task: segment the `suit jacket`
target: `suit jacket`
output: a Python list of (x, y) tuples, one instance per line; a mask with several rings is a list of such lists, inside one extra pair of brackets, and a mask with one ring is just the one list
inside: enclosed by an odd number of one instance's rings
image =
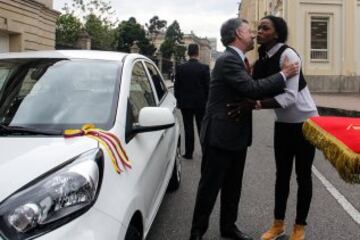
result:
[(200, 139), (203, 146), (206, 144), (227, 150), (235, 151), (242, 150), (251, 145), (252, 137), (252, 111), (241, 112), (241, 118), (237, 121), (230, 118), (227, 114), (229, 110), (225, 104), (242, 101), (245, 98), (259, 99), (267, 95), (275, 95), (281, 92), (285, 86), (285, 81), (280, 73), (278, 73), (263, 79), (255, 80), (246, 72), (244, 62), (234, 49), (228, 48), (225, 51), (217, 60), (211, 76), (208, 101), (202, 126)]
[(208, 92), (210, 77), (209, 67), (201, 63), (195, 59), (191, 59), (183, 64), (177, 66), (176, 71), (175, 77), (174, 90), (175, 96), (177, 100), (177, 104), (178, 108), (205, 108), (208, 96)]

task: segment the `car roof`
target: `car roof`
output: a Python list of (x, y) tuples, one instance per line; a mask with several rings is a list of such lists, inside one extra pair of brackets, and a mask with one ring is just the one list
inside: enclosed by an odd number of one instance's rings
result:
[(66, 58), (89, 59), (98, 59), (103, 60), (122, 61), (125, 57), (130, 56), (136, 58), (140, 57), (145, 58), (144, 56), (138, 54), (134, 54), (118, 52), (107, 51), (87, 50), (52, 50), (50, 51), (40, 51), (20, 52), (16, 52), (4, 53), (0, 54), (0, 59), (8, 59), (31, 58)]

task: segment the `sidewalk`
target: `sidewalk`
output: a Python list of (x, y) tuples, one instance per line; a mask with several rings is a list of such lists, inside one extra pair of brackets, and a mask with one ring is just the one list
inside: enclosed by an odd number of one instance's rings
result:
[[(352, 93), (312, 93), (312, 96), (318, 108), (320, 115), (346, 116), (356, 117), (360, 117), (360, 93), (356, 94)], [(172, 88), (174, 83), (169, 80), (165, 81), (167, 88)]]
[(356, 117), (360, 117), (360, 94), (347, 93), (349, 94), (343, 93), (326, 93), (328, 94), (320, 93), (311, 93), (317, 106), (320, 114), (323, 115), (347, 116)]

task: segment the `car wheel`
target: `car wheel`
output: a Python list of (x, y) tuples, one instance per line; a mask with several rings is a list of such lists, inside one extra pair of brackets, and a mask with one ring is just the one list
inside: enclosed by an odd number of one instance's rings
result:
[(137, 228), (132, 225), (129, 225), (128, 229), (125, 236), (125, 240), (140, 240), (142, 239), (141, 234), (138, 230)]
[(180, 136), (178, 140), (177, 147), (175, 157), (175, 162), (172, 174), (172, 176), (169, 183), (168, 190), (169, 192), (174, 191), (178, 189), (180, 185), (182, 173), (182, 165), (181, 160), (182, 162), (181, 151), (181, 141)]

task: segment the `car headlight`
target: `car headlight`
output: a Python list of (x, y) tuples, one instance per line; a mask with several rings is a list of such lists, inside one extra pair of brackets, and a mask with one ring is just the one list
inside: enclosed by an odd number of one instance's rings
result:
[(101, 184), (103, 172), (103, 153), (101, 149), (93, 149), (78, 156), (59, 166), (47, 173), (41, 176), (23, 187), (6, 199), (0, 205), (0, 233), (3, 238), (12, 240), (23, 239), (31, 239), (50, 231), (68, 222), (82, 214), (90, 208), (94, 203), (97, 197)]

